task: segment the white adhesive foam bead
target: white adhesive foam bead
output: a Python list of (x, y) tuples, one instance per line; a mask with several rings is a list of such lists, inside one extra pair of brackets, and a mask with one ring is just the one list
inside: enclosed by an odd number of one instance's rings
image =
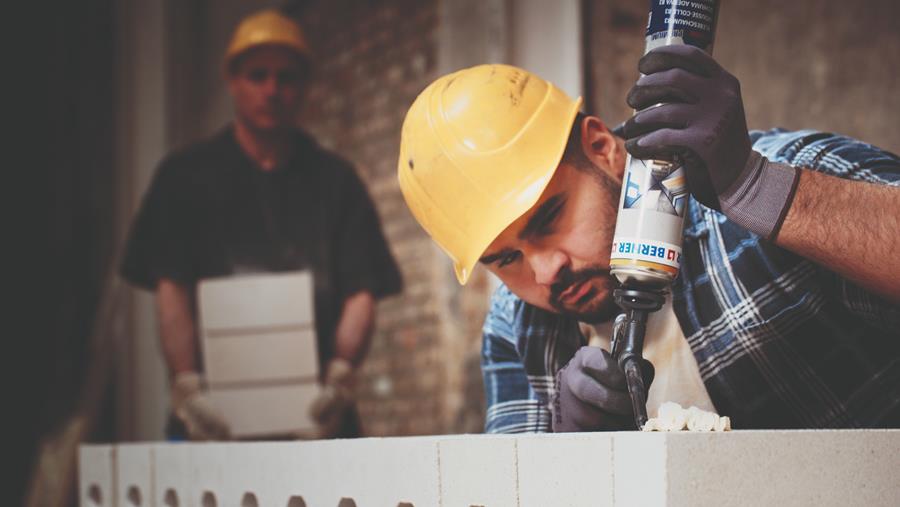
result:
[(731, 424), (730, 417), (726, 416), (721, 416), (716, 423), (715, 430), (718, 432), (731, 431)]
[(693, 406), (687, 410), (687, 429), (690, 431), (713, 431), (719, 421), (719, 416), (714, 413), (705, 411)]
[(670, 402), (661, 404), (658, 410), (658, 424), (662, 431), (682, 431), (686, 426), (686, 412), (678, 403)]

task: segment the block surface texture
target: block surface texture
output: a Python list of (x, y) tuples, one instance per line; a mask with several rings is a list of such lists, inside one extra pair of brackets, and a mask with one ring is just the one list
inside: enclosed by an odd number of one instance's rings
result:
[(82, 445), (79, 456), (81, 506), (182, 505), (298, 505), (481, 506), (678, 506), (833, 505), (900, 506), (900, 430), (836, 430), (832, 431), (764, 431), (640, 433), (634, 432), (507, 436), (481, 435), (357, 439), (299, 442), (129, 444), (114, 446)]

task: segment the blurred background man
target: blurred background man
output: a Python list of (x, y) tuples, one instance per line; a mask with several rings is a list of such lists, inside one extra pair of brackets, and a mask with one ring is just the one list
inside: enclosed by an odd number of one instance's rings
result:
[[(368, 194), (350, 164), (320, 148), (310, 136), (296, 127), (311, 69), (311, 51), (297, 23), (276, 10), (266, 10), (245, 18), (236, 29), (225, 55), (225, 76), (234, 105), (235, 120), (210, 139), (174, 153), (162, 162), (133, 225), (121, 272), (133, 284), (155, 291), (163, 353), (172, 378), (171, 400), (174, 417), (169, 424), (169, 436), (195, 439), (228, 438), (228, 423), (202, 392), (203, 361), (198, 352), (197, 284), (200, 279), (258, 272), (280, 272), (309, 269), (314, 273), (316, 319), (320, 368), (324, 383), (332, 383), (315, 403), (324, 413), (349, 410), (352, 371), (362, 362), (374, 328), (375, 299), (399, 292), (401, 285), (399, 272), (380, 231), (380, 224)], [(318, 437), (359, 435), (356, 413), (348, 411), (341, 428), (319, 428)]]

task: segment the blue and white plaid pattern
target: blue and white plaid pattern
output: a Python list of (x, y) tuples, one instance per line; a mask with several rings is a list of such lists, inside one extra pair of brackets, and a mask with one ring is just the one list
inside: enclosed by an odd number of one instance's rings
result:
[[(820, 266), (765, 241), (729, 221), (724, 215), (690, 200), (686, 215), (681, 272), (672, 289), (673, 307), (699, 367), (705, 386), (718, 411), (731, 417), (735, 428), (900, 427), (900, 310)], [(495, 293), (483, 329), (482, 364), (487, 401), (486, 433), (545, 432), (550, 430), (549, 400), (555, 390), (555, 374), (586, 341), (574, 320), (527, 305), (502, 285)], [(847, 137), (811, 131), (790, 132), (778, 129), (750, 134), (756, 150), (772, 160), (848, 179), (900, 187), (900, 157)]]

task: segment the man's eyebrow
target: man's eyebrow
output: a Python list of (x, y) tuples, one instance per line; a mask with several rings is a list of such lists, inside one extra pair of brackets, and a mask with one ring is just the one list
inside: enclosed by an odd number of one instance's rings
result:
[(488, 265), (513, 252), (513, 249), (509, 248), (505, 248), (500, 251), (496, 253), (483, 256), (479, 260), (480, 263)]
[(536, 210), (518, 235), (518, 239), (525, 240), (533, 236), (542, 228), (546, 225), (548, 215), (552, 212), (565, 201), (565, 193), (562, 192), (549, 198)]

